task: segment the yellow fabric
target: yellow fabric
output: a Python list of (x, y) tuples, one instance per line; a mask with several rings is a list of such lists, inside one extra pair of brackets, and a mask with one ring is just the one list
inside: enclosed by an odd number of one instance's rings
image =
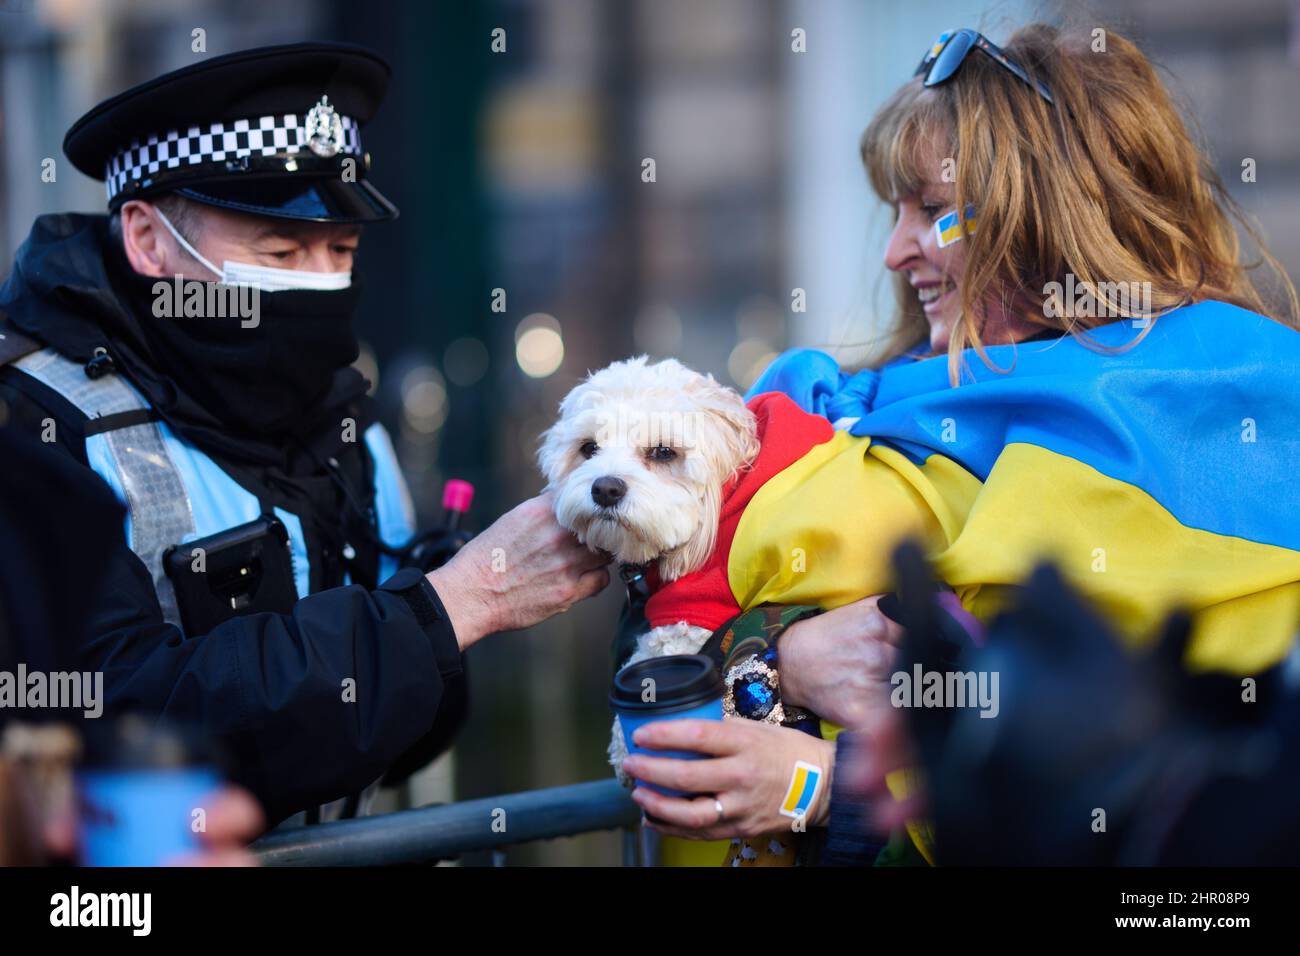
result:
[(918, 535), (931, 551), (945, 548), (960, 532), (981, 483), (953, 461), (935, 455), (919, 468), (893, 450), (838, 431), (831, 440), (818, 446), (765, 483), (755, 495), (739, 521), (728, 560), (728, 574), (734, 598), (743, 611), (764, 603), (805, 604), (834, 608), (892, 588), (891, 551), (907, 535)]
[(661, 866), (672, 867), (708, 867), (715, 868), (723, 864), (727, 858), (731, 847), (730, 840), (714, 841), (705, 841), (691, 840), (665, 836), (660, 843), (659, 857)]
[[(819, 445), (764, 484), (741, 517), (728, 559), (728, 573), (734, 597), (743, 611), (764, 603), (803, 604), (832, 608), (893, 589), (890, 557), (894, 545), (909, 535), (919, 536), (932, 551), (944, 548), (959, 535), (981, 483), (957, 463), (937, 455), (919, 466), (886, 446), (872, 445), (870, 439), (837, 432), (830, 441)], [(914, 841), (928, 839), (929, 824), (909, 823), (908, 829)], [(822, 720), (822, 737), (833, 740), (842, 728)], [(931, 845), (918, 842), (918, 849), (927, 860), (933, 859)]]
[[(894, 450), (840, 432), (773, 478), (758, 491), (739, 523), (727, 564), (732, 592), (743, 611), (764, 603), (819, 605), (829, 609), (893, 589), (890, 555), (896, 543), (909, 534), (920, 539), (941, 579), (954, 589), (966, 609), (986, 623), (1006, 601), (1009, 585), (1020, 583), (1041, 558), (1054, 559), (1069, 582), (1095, 603), (1132, 646), (1152, 637), (1168, 610), (1180, 603), (1198, 612), (1186, 662), (1189, 667), (1252, 675), (1285, 656), (1300, 618), (1300, 552), (1183, 526), (1149, 494), (1069, 457), (1030, 444), (1008, 444), (983, 483), (950, 459), (934, 454), (920, 467)], [(934, 856), (927, 823), (908, 823), (909, 832), (927, 861)]]
[(1183, 526), (1149, 494), (1066, 456), (1027, 444), (1007, 445), (984, 484), (948, 458), (935, 454), (919, 467), (894, 450), (840, 432), (773, 478), (758, 491), (739, 523), (727, 563), (732, 592), (743, 611), (763, 603), (809, 604), (832, 608), (893, 589), (890, 555), (897, 541), (911, 534), (921, 539), (940, 577), (956, 591), (964, 607), (985, 622), (1005, 603), (1007, 585), (1020, 583), (1041, 558), (1056, 560), (1068, 580), (1096, 604), (1131, 643), (1151, 636), (1169, 609), (1180, 602), (1199, 612), (1187, 662), (1190, 667), (1248, 674), (1267, 667), (1284, 657), (1300, 616), (1300, 552)]
[(1047, 556), (1057, 563), (1068, 580), (1090, 598), (1133, 646), (1151, 637), (1170, 608), (1180, 602), (1198, 613), (1186, 661), (1189, 668), (1251, 675), (1274, 664), (1288, 652), (1300, 614), (1300, 552), (1183, 526), (1147, 492), (1111, 478), (1078, 461), (1032, 445), (1012, 443), (1000, 455), (956, 542), (933, 555), (937, 574), (958, 592), (964, 606), (982, 620), (990, 617), (1005, 600), (1004, 585), (1022, 581), (1037, 561)]
[[(923, 776), (918, 769), (904, 768), (889, 772), (885, 778), (886, 787), (895, 800), (902, 802), (924, 787)], [(927, 863), (933, 867), (935, 842), (932, 824), (927, 820), (907, 820), (905, 826), (909, 837)]]

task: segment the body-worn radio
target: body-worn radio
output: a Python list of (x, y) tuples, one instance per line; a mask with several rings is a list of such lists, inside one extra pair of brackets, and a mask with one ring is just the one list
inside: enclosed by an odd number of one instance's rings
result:
[(187, 636), (203, 635), (233, 617), (262, 612), (289, 613), (297, 599), (288, 531), (275, 516), (264, 514), (252, 522), (168, 548), (163, 557), (163, 566), (174, 587), (183, 628)]

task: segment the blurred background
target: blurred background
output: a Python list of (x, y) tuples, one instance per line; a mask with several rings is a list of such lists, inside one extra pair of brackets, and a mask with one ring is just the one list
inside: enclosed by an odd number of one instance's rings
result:
[[(1016, 26), (1037, 18), (1126, 31), (1161, 66), (1233, 194), (1255, 216), (1293, 279), (1300, 279), (1300, 1), (1288, 0), (1099, 0), (1090, 4), (929, 0), (389, 0), (0, 0), (0, 276), (40, 213), (103, 210), (103, 186), (76, 173), (60, 151), (64, 132), (78, 116), (109, 95), (200, 58), (273, 43), (335, 38), (374, 47), (394, 65), (390, 97), (363, 135), (375, 182), (403, 211), (398, 221), (369, 228), (361, 252), (363, 367), (372, 381), (425, 525), (439, 521), (442, 482), (454, 476), (476, 484), (475, 527), (541, 489), (532, 456), (559, 400), (586, 371), (631, 354), (674, 356), (743, 389), (778, 351), (793, 345), (823, 346), (853, 362), (891, 314), (890, 290), (880, 263), (890, 217), (868, 188), (858, 160), (857, 140), (878, 104), (910, 75), (926, 48), (943, 29), (973, 25), (1001, 43)], [(528, 633), (501, 635), (471, 649), (472, 717), (453, 752), (385, 800), (389, 809), (597, 779), (607, 775), (609, 645), (624, 596), (617, 583), (599, 598)], [(510, 863), (617, 863), (618, 836), (609, 832), (517, 848)], [(40, 182), (44, 159), (56, 160), (56, 182)], [(1256, 182), (1240, 180), (1244, 158), (1256, 160)], [(201, 29), (206, 51), (194, 52), (194, 31)]]

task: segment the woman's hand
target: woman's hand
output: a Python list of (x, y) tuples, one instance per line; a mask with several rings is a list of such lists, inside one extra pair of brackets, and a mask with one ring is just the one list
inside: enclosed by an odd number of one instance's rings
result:
[(258, 865), (256, 856), (245, 846), (266, 828), (265, 816), (260, 806), (249, 792), (233, 785), (225, 785), (207, 801), (206, 830), (197, 835), (204, 848), (198, 852), (180, 857), (166, 865), (192, 867), (245, 867)]
[[(658, 721), (639, 728), (634, 735), (634, 743), (647, 748), (697, 752), (709, 755), (706, 759), (688, 760), (632, 754), (624, 760), (623, 769), (638, 781), (705, 796), (689, 799), (670, 797), (639, 785), (631, 795), (646, 813), (663, 822), (646, 822), (665, 835), (704, 840), (750, 837), (794, 828), (796, 819), (779, 813), (792, 781), (796, 761), (802, 760), (823, 770), (815, 797), (808, 809), (802, 827), (823, 825), (828, 813), (831, 776), (835, 753), (834, 743), (788, 728), (741, 719), (721, 721), (686, 719)], [(719, 819), (715, 799), (723, 805), (723, 819)]]
[(882, 595), (876, 595), (793, 624), (780, 638), (778, 646), (782, 701), (811, 711), (817, 715), (846, 728), (860, 728), (875, 708), (888, 701), (890, 678), (903, 628), (880, 612), (876, 605)]

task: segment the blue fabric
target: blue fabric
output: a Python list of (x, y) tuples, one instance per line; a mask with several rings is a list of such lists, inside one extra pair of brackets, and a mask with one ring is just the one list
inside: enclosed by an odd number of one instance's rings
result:
[[(258, 498), (243, 488), (207, 455), (177, 436), (166, 423), (158, 423), (168, 454), (180, 474), (189, 498), (196, 531), (187, 540), (197, 540), (255, 520), (263, 512)], [(277, 507), (274, 512), (284, 524), (289, 535), (296, 590), (299, 598), (309, 593), (309, 572), (307, 546), (300, 519)]]
[[(990, 368), (970, 349), (959, 388), (948, 382), (947, 357), (896, 361), (879, 370), (843, 374), (832, 357), (816, 350), (795, 350), (778, 357), (754, 385), (749, 394), (783, 391), (804, 409), (832, 420), (857, 419), (847, 430), (898, 449), (919, 464), (933, 454), (946, 455), (984, 481), (1006, 444), (1019, 442), (1038, 446), (1085, 463), (1109, 477), (1144, 489), (1185, 526), (1300, 550), (1300, 513), (1297, 477), (1300, 473), (1300, 334), (1264, 316), (1222, 302), (1205, 302), (1178, 309), (1155, 320), (1143, 340), (1128, 350), (1107, 354), (1069, 337), (987, 348), (988, 357), (1001, 371)], [(1092, 342), (1108, 348), (1130, 344), (1142, 333), (1125, 319), (1087, 332)], [(1254, 423), (1254, 441), (1243, 440), (1248, 420)]]
[[(195, 531), (186, 540), (202, 538), (256, 519), (261, 512), (260, 502), (225, 472), (206, 454), (179, 438), (165, 422), (158, 424), (168, 454), (183, 482), (194, 520)], [(377, 423), (366, 430), (364, 437), (374, 463), (375, 503), (381, 537), (387, 544), (402, 545), (415, 533), (408, 493), (386, 431)], [(275, 513), (285, 525), (290, 539), (296, 589), (300, 598), (310, 593), (308, 551), (300, 518), (277, 507)], [(88, 439), (86, 445), (89, 464), (110, 486), (124, 504), (126, 500), (116, 463), (100, 434)], [(379, 579), (383, 580), (398, 571), (396, 558), (381, 556)], [(126, 526), (127, 541), (131, 540), (129, 511)]]

